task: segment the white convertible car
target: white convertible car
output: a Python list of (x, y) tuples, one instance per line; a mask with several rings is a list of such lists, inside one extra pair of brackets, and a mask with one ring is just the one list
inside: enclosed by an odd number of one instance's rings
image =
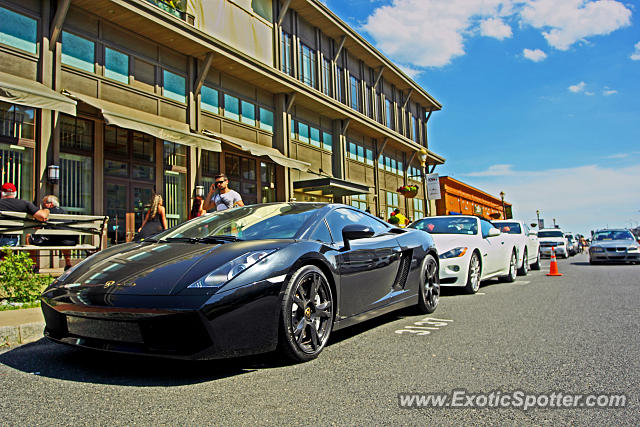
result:
[(409, 227), (425, 231), (431, 234), (438, 250), (440, 262), (440, 280), (441, 286), (455, 286), (464, 287), (468, 293), (477, 293), (481, 281), (496, 277), (503, 277), (508, 283), (516, 280), (517, 258), (517, 249), (513, 239), (504, 234), (489, 221), (473, 216), (456, 215), (428, 217), (414, 222)]
[(540, 270), (540, 246), (536, 231), (530, 230), (527, 224), (522, 221), (516, 220), (496, 220), (491, 222), (502, 231), (514, 239), (516, 246), (518, 258), (518, 274), (523, 276), (527, 274), (530, 268), (533, 270)]

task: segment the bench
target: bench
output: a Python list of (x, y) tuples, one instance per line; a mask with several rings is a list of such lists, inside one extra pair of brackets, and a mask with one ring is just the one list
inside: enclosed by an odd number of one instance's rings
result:
[[(75, 250), (86, 251), (90, 253), (101, 250), (106, 243), (106, 235), (108, 216), (77, 215), (63, 214), (50, 214), (46, 222), (39, 222), (26, 213), (6, 211), (0, 211), (0, 235), (12, 235), (21, 236), (19, 245), (11, 247), (12, 250), (20, 250), (36, 251)], [(38, 235), (79, 237), (78, 244), (72, 246), (30, 245), (25, 243), (27, 234)]]

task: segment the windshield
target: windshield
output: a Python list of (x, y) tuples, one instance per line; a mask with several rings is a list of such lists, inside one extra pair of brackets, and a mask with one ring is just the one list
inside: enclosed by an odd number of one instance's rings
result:
[(474, 235), (478, 233), (478, 229), (477, 220), (474, 218), (457, 217), (453, 216), (452, 217), (440, 218), (426, 218), (413, 223), (410, 227), (425, 231), (432, 234), (457, 234)]
[(500, 229), (501, 232), (511, 234), (521, 234), (521, 227), (519, 223), (515, 222), (501, 222), (497, 223), (494, 223), (495, 226)]
[(287, 239), (294, 238), (308, 219), (316, 213), (325, 204), (282, 204), (254, 205), (225, 210), (201, 216), (157, 235), (153, 236), (154, 240), (187, 238), (200, 239), (215, 236), (231, 236), (241, 240), (280, 239)]
[(538, 236), (540, 238), (559, 237), (561, 238), (564, 237), (562, 231), (551, 230), (549, 231), (539, 231)]
[(623, 230), (617, 231), (612, 230), (608, 231), (600, 231), (596, 232), (594, 236), (594, 240), (598, 241), (611, 240), (634, 240), (633, 235), (629, 231)]

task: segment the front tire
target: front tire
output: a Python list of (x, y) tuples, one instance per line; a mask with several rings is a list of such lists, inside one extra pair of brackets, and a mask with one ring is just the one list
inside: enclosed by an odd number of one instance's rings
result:
[(528, 262), (528, 253), (526, 248), (524, 251), (522, 267), (518, 268), (517, 274), (521, 276), (526, 276), (528, 273), (529, 266)]
[(516, 274), (517, 266), (517, 256), (515, 250), (514, 250), (511, 255), (510, 259), (509, 270), (508, 274), (504, 277), (505, 282), (511, 283), (515, 281), (517, 273)]
[(436, 310), (439, 300), (440, 290), (439, 271), (439, 267), (437, 262), (431, 254), (427, 254), (425, 261), (425, 266), (423, 271), (419, 288), (419, 296), (418, 307), (421, 312), (428, 314), (432, 313)]
[(474, 252), (471, 257), (468, 270), (467, 281), (465, 288), (465, 291), (470, 294), (475, 294), (478, 290), (480, 285), (481, 269), (480, 261), (477, 253)]
[(304, 362), (317, 358), (327, 342), (333, 326), (334, 304), (331, 288), (324, 274), (318, 267), (311, 265), (300, 267), (290, 278), (281, 305), (281, 315), (279, 339), (279, 349), (286, 357), (296, 362)]

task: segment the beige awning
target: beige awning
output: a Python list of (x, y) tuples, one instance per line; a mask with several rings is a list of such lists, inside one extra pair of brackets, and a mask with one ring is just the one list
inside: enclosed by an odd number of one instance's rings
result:
[(176, 121), (96, 98), (70, 91), (65, 91), (66, 94), (97, 109), (101, 110), (103, 116), (107, 124), (138, 131), (151, 135), (159, 139), (181, 144), (198, 147), (211, 151), (221, 152), (221, 145), (220, 141), (192, 132), (187, 124)]
[(58, 111), (76, 116), (76, 102), (38, 82), (2, 72), (0, 72), (0, 100), (11, 103), (38, 108)]
[(244, 151), (256, 156), (267, 156), (276, 163), (282, 166), (306, 172), (309, 169), (310, 163), (305, 162), (287, 157), (275, 148), (265, 146), (239, 138), (225, 135), (204, 129), (203, 133), (211, 136), (224, 142), (235, 146)]

